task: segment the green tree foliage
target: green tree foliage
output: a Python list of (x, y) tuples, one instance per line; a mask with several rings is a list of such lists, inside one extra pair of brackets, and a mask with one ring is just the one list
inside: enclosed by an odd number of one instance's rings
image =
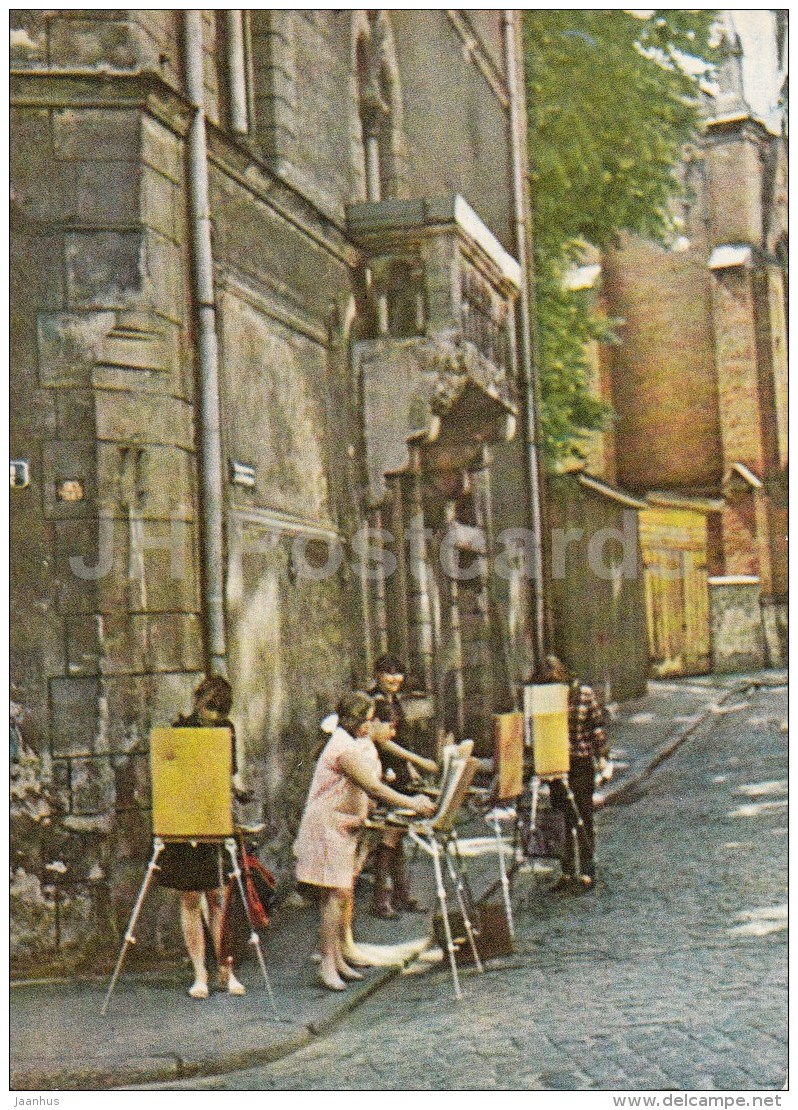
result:
[(586, 242), (600, 249), (610, 247), (624, 230), (662, 241), (672, 232), (672, 201), (679, 187), (676, 172), (683, 146), (699, 123), (697, 58), (711, 64), (710, 32), (717, 12), (702, 10), (653, 10), (643, 18), (624, 10), (539, 10), (525, 10), (524, 22), (531, 179), (535, 227), (536, 292), (542, 398), (541, 417), (544, 452), (550, 465), (579, 454), (583, 433), (606, 426), (612, 410), (591, 396), (586, 346), (591, 340), (612, 340), (611, 327), (594, 314), (590, 295), (563, 288), (563, 275), (580, 257)]

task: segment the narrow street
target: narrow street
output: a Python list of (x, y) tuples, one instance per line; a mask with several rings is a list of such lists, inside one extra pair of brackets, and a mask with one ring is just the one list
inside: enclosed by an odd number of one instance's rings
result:
[(594, 892), (574, 898), (545, 894), (542, 881), (523, 874), (516, 883), (518, 942), (515, 956), (492, 963), (484, 975), (465, 974), (463, 1001), (453, 1001), (448, 978), (440, 971), (394, 980), (329, 1034), (283, 1060), (264, 1067), (159, 1088), (213, 1090), (433, 1089), (624, 1090), (778, 1090), (785, 1084), (787, 1055), (787, 774), (786, 690), (761, 690), (728, 702), (656, 771), (638, 801), (604, 811), (598, 816), (599, 881)]

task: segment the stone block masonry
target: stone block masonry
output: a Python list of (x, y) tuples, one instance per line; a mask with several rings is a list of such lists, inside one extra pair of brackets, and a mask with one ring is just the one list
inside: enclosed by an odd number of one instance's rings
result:
[[(188, 707), (192, 687), (202, 670), (196, 550), (192, 363), (185, 289), (184, 202), (180, 192), (183, 140), (136, 109), (80, 105), (14, 110), (15, 208), (13, 246), (17, 270), (33, 278), (15, 287), (12, 349), (36, 367), (36, 376), (12, 395), (13, 452), (31, 459), (32, 483), (12, 505), (14, 545), (29, 556), (12, 570), (15, 627), (11, 674), (16, 696), (26, 706), (26, 729), (40, 747), (40, 775), (53, 793), (47, 851), (82, 859), (81, 868), (70, 863), (61, 880), (65, 897), (85, 907), (86, 937), (68, 928), (58, 942), (66, 948), (113, 936), (97, 907), (106, 904), (116, 862), (143, 848), (137, 830), (148, 825), (147, 740), (149, 729)], [(99, 56), (118, 68), (131, 62), (124, 43), (138, 41), (135, 29), (110, 22), (58, 20), (49, 23), (50, 44), (66, 61), (90, 67)], [(18, 882), (15, 898), (23, 918), (35, 919), (45, 875), (39, 871)], [(108, 824), (122, 807), (139, 813), (126, 832)], [(170, 544), (176, 536), (181, 575), (172, 581)], [(17, 825), (11, 830), (16, 852), (26, 833)], [(49, 243), (46, 266), (38, 264), (43, 246)], [(45, 948), (52, 942), (48, 928), (40, 939)], [(32, 554), (42, 573), (31, 573)], [(34, 943), (30, 928), (22, 949)]]
[[(12, 16), (12, 453), (30, 464), (30, 485), (12, 492), (12, 676), (40, 789), (49, 796), (48, 831), (37, 839), (24, 821), (12, 829), (13, 850), (25, 856), (15, 897), (20, 952), (66, 959), (96, 945), (110, 949), (130, 911), (149, 851), (148, 740), (150, 729), (189, 709), (192, 689), (206, 666), (200, 562), (196, 322), (189, 245), (186, 139), (193, 114), (184, 89), (183, 11), (17, 11)], [(202, 12), (203, 75), (212, 233), (214, 311), (221, 395), (224, 603), (240, 762), (259, 801), (251, 817), (269, 821), (269, 861), (285, 878), (291, 874), (290, 848), (318, 746), (318, 724), (344, 688), (367, 681), (373, 652), (369, 588), (349, 560), (322, 581), (301, 575), (295, 547), (315, 566), (332, 542), (347, 544), (368, 512), (362, 398), (351, 353), (373, 322), (365, 251), (349, 236), (347, 209), (367, 200), (364, 114), (382, 102), (390, 117), (377, 149), (383, 195), (433, 204), (435, 194), (463, 195), (507, 253), (518, 254), (513, 230), (507, 97), (500, 16), (475, 13), (473, 21), (443, 13), (314, 11), (243, 12), (243, 32), (248, 134), (232, 126), (226, 12)], [(47, 863), (60, 859), (67, 865), (58, 885), (74, 921), (55, 944)], [(444, 281), (428, 290), (430, 328), (460, 312), (457, 291)], [(156, 947), (175, 933), (173, 906), (155, 902), (142, 937)], [(364, 40), (374, 79), (381, 91), (361, 87)], [(523, 515), (517, 473), (510, 480), (514, 514)], [(422, 296), (413, 303), (413, 319), (423, 318)], [(234, 481), (243, 468), (252, 483)]]

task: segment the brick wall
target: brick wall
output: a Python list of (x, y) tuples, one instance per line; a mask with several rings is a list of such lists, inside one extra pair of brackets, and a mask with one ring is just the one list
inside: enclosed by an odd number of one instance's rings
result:
[(758, 575), (760, 571), (756, 537), (756, 516), (753, 496), (748, 490), (728, 496), (724, 508), (722, 529), (725, 575)]
[[(773, 486), (786, 462), (786, 327), (782, 269), (773, 261), (784, 226), (783, 152), (778, 140), (753, 121), (736, 120), (723, 124), (709, 123), (707, 131), (685, 153), (684, 173), (688, 190), (683, 213), (683, 250), (667, 251), (653, 244), (628, 239), (605, 259), (604, 292), (607, 314), (624, 318), (620, 346), (607, 352), (611, 367), (611, 396), (616, 412), (617, 481), (638, 491), (664, 489), (727, 496), (727, 505), (710, 535), (709, 564), (713, 575), (760, 575), (762, 597), (785, 596), (786, 522)], [(729, 245), (751, 245), (748, 263), (709, 271), (713, 248)], [(722, 485), (736, 462), (745, 465), (765, 484), (762, 492), (742, 487), (736, 478)], [(735, 605), (719, 601), (715, 632), (734, 639)], [(770, 639), (776, 645), (782, 635), (784, 614), (773, 610)], [(748, 628), (750, 613), (747, 608), (740, 627)]]
[(711, 246), (733, 243), (761, 243), (763, 236), (763, 184), (764, 168), (761, 137), (746, 125), (732, 132), (724, 127), (712, 127), (705, 145), (708, 189), (708, 206)]
[(620, 252), (611, 252), (605, 259), (604, 289), (610, 313), (626, 321), (619, 327), (620, 345), (609, 352), (612, 363), (612, 402), (618, 416), (615, 428), (617, 479), (623, 487), (634, 489), (716, 489), (721, 479), (720, 439), (709, 286), (702, 241), (696, 241), (689, 251), (675, 253), (637, 239), (626, 239)]
[(724, 469), (738, 461), (749, 467), (759, 476), (763, 475), (766, 461), (763, 439), (763, 431), (757, 363), (757, 349), (755, 323), (754, 290), (750, 271), (742, 267), (716, 272), (712, 285), (715, 331), (717, 375)]

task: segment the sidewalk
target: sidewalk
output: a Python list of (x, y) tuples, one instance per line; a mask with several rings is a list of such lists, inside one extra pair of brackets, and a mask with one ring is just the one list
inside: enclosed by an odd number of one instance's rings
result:
[[(100, 1014), (108, 979), (12, 983), (10, 995), (11, 1090), (105, 1089), (212, 1074), (270, 1061), (292, 1052), (337, 1022), (400, 969), (373, 969), (341, 995), (330, 993), (315, 984), (316, 965), (309, 959), (316, 945), (317, 915), (315, 906), (285, 905), (264, 937), (264, 953), (280, 1019), (274, 1018), (257, 963), (250, 959), (240, 973), (249, 990), (245, 998), (232, 998), (218, 992), (202, 1003), (187, 998), (190, 971), (183, 965), (161, 974), (123, 972), (105, 1018)], [(651, 683), (646, 696), (623, 705), (608, 730), (611, 748), (620, 755), (615, 776), (602, 793), (600, 805), (629, 800), (650, 771), (708, 715), (723, 709), (723, 702), (753, 684), (784, 685), (787, 672), (768, 671), (749, 676), (729, 676)], [(370, 918), (363, 903), (369, 892), (360, 893), (355, 932), (360, 942), (396, 944), (425, 935), (429, 919), (421, 915), (404, 915), (393, 923)], [(495, 860), (489, 855), (468, 860), (474, 889), (479, 892), (495, 878)], [(415, 886), (432, 905), (431, 868), (425, 858), (415, 862)], [(451, 989), (441, 970), (441, 994)], [(469, 833), (488, 833), (472, 824)]]
[[(315, 984), (317, 967), (310, 958), (317, 945), (317, 913), (315, 905), (282, 908), (264, 935), (263, 950), (278, 1013), (275, 1018), (256, 959), (248, 959), (238, 975), (248, 988), (246, 997), (236, 999), (218, 991), (199, 1003), (185, 993), (192, 977), (188, 966), (150, 975), (123, 970), (104, 1018), (100, 1012), (109, 978), (12, 983), (10, 995), (11, 1088), (32, 1090), (69, 1089), (102, 1089), (224, 1071), (270, 1061), (301, 1047), (345, 1014), (399, 970), (394, 968), (366, 970), (364, 980), (338, 995)], [(361, 905), (356, 918), (358, 940), (390, 945), (424, 935), (427, 921), (423, 915), (405, 915), (395, 923), (372, 919)]]
[(597, 792), (594, 800), (597, 807), (631, 801), (642, 783), (662, 761), (674, 752), (710, 714), (723, 711), (725, 705), (738, 694), (756, 686), (782, 686), (787, 684), (787, 671), (771, 669), (748, 674), (695, 676), (687, 679), (649, 681), (647, 695), (622, 703), (608, 727), (608, 738), (615, 761), (615, 772), (612, 779)]

